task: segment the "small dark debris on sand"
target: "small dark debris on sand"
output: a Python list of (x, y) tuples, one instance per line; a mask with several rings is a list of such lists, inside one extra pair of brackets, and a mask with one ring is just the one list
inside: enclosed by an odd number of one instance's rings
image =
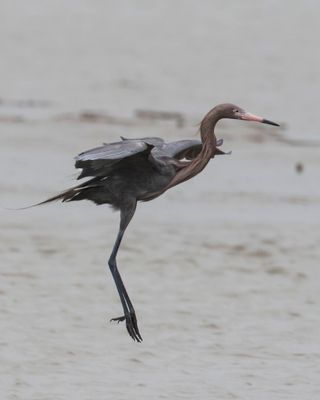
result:
[(304, 166), (302, 162), (297, 162), (295, 165), (295, 169), (298, 174), (301, 174), (304, 170)]

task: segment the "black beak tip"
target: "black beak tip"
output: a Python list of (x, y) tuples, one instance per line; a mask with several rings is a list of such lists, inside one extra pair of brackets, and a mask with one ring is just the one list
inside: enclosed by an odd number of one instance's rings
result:
[(264, 119), (260, 122), (267, 124), (275, 126), (279, 126), (277, 127), (281, 126), (279, 124), (269, 120), (265, 119)]

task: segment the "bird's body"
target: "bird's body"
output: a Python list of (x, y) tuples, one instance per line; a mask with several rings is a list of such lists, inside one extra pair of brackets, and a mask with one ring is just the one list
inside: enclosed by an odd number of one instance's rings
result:
[[(90, 176), (95, 177), (65, 192), (64, 193), (63, 201), (73, 201), (86, 199), (94, 202), (98, 205), (103, 204), (109, 204), (116, 209), (122, 209), (128, 200), (143, 201), (148, 201), (162, 193), (179, 171), (185, 168), (202, 150), (202, 144), (200, 140), (183, 140), (169, 143), (165, 143), (161, 138), (124, 139), (120, 142), (110, 143), (79, 154), (76, 158), (75, 166), (83, 169), (78, 179)], [(226, 154), (217, 148), (213, 148), (212, 157), (216, 154)], [(216, 143), (219, 147), (222, 143), (222, 139)]]
[(118, 270), (116, 260), (116, 256), (124, 233), (135, 212), (137, 202), (151, 200), (159, 196), (170, 188), (191, 178), (203, 170), (209, 161), (216, 155), (225, 153), (219, 149), (223, 140), (217, 140), (214, 134), (214, 128), (217, 121), (223, 118), (230, 118), (250, 120), (277, 125), (269, 121), (245, 112), (240, 108), (231, 104), (222, 104), (212, 109), (203, 119), (200, 127), (201, 140), (182, 140), (165, 144), (164, 139), (151, 137), (136, 139), (123, 139), (118, 142), (107, 144), (82, 153), (77, 156), (75, 166), (82, 169), (79, 179), (87, 177), (92, 178), (39, 204), (47, 203), (56, 200), (69, 201), (90, 200), (97, 204), (108, 204), (120, 211), (120, 227), (114, 247), (109, 260), (109, 266), (117, 287), (124, 312), (124, 316), (112, 319), (119, 322), (125, 320), (127, 329), (131, 337), (138, 342), (142, 340), (138, 327), (135, 312)]

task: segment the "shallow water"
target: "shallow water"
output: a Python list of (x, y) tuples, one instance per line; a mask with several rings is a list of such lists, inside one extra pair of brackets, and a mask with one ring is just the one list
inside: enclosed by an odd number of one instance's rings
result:
[[(0, 252), (1, 390), (5, 399), (191, 399), (318, 399), (320, 390), (319, 245), (319, 160), (317, 110), (319, 55), (318, 3), (310, 1), (298, 2), (227, 2), (163, 2), (151, 6), (147, 1), (103, 2), (30, 2), (23, 11), (15, 1), (2, 1), (0, 38), (2, 50), (0, 108), (1, 151), (1, 206), (16, 207), (31, 204), (74, 184), (73, 155), (104, 141), (117, 140), (121, 134), (130, 137), (153, 135), (168, 139), (193, 138), (202, 115), (219, 101), (232, 101), (270, 119), (286, 123), (282, 129), (234, 121), (219, 124), (217, 136), (225, 138), (224, 150), (233, 150), (232, 155), (214, 159), (202, 174), (152, 202), (140, 205), (119, 254), (119, 266), (137, 312), (143, 344), (132, 343), (123, 325), (110, 324), (108, 320), (121, 314), (121, 306), (106, 261), (117, 231), (118, 215), (105, 207), (96, 207), (88, 203), (53, 205), (21, 211), (1, 210)], [(134, 115), (136, 108), (183, 112), (184, 127), (176, 127), (174, 121), (146, 120)], [(294, 166), (302, 162), (305, 170), (298, 175)], [(82, 114), (87, 110), (95, 111), (94, 117)]]

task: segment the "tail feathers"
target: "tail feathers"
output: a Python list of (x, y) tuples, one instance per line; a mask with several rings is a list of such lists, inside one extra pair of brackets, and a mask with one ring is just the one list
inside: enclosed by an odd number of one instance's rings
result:
[(37, 206), (49, 203), (55, 201), (61, 200), (62, 202), (71, 201), (73, 197), (77, 195), (83, 188), (76, 187), (67, 190), (61, 193), (47, 199), (43, 201), (33, 205), (31, 207)]
[(77, 197), (83, 190), (91, 188), (98, 186), (94, 184), (84, 184), (77, 186), (62, 192), (62, 193), (56, 195), (38, 203), (25, 207), (10, 210), (23, 210), (27, 209), (46, 204), (52, 202), (60, 200), (63, 202), (67, 202), (78, 199), (77, 198)]

